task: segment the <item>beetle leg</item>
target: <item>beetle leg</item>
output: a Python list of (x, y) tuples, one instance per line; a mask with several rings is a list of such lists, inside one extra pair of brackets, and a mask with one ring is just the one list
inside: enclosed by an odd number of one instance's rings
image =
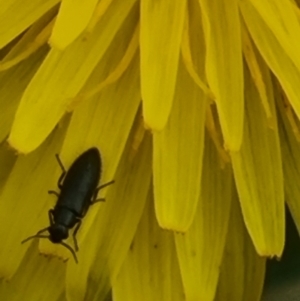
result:
[(52, 209), (51, 208), (48, 212), (49, 219), (51, 227), (54, 223), (53, 216), (53, 214), (54, 210)]
[(58, 184), (57, 184), (60, 189), (62, 188), (62, 183), (64, 176), (65, 178), (66, 172), (66, 171), (61, 160), (58, 153), (57, 155), (56, 153), (56, 158), (62, 170), (62, 173), (60, 177), (59, 176)]
[(105, 202), (105, 198), (100, 198), (96, 199), (97, 195), (96, 193), (93, 197), (93, 199), (91, 201), (91, 205), (92, 205), (98, 202)]
[(73, 237), (75, 249), (76, 252), (79, 250), (77, 241), (76, 236), (77, 233), (81, 225), (81, 219), (78, 219), (77, 222), (77, 224), (73, 233)]
[(48, 227), (43, 229), (42, 229), (38, 231), (36, 235), (38, 235), (48, 230), (50, 228)]
[(57, 196), (58, 197), (59, 197), (59, 193), (55, 192), (57, 191), (50, 190), (49, 189), (48, 194), (53, 194)]
[(115, 181), (113, 180), (111, 181), (101, 185), (98, 187), (96, 189), (94, 193), (92, 198), (91, 203), (92, 204), (97, 203), (95, 202), (106, 201), (104, 200), (106, 199), (102, 198), (97, 199), (97, 196), (100, 189), (101, 191), (101, 189), (114, 183)]

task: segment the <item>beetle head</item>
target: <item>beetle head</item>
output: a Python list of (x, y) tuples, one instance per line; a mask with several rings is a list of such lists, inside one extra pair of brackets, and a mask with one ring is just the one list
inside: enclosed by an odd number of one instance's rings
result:
[[(35, 235), (31, 236), (27, 238), (21, 242), (22, 244), (32, 239), (37, 238), (48, 238), (51, 242), (60, 244), (69, 250), (73, 256), (76, 263), (78, 263), (77, 257), (74, 250), (67, 244), (63, 242), (62, 241), (62, 240), (67, 238), (68, 236), (68, 229), (65, 227), (61, 225), (53, 225), (51, 226), (41, 230)], [(44, 231), (48, 231), (50, 235), (42, 235), (41, 233), (46, 232)]]
[(54, 243), (61, 243), (61, 241), (68, 238), (68, 228), (67, 228), (63, 225), (58, 224), (54, 224), (50, 226), (48, 230), (50, 235), (49, 236), (49, 240)]

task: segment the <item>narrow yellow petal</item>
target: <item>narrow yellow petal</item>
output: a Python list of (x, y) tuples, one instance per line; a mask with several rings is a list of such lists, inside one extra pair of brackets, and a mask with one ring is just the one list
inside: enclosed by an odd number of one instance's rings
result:
[(281, 99), (282, 103), (284, 106), (284, 113), (285, 113), (292, 130), (293, 133), (298, 143), (299, 141), (300, 143), (300, 127), (299, 120), (296, 115), (295, 112), (292, 107), (286, 96), (286, 94), (282, 94), (283, 92), (281, 87), (276, 87), (282, 92), (278, 95), (282, 96)]
[(209, 137), (205, 139), (205, 150), (203, 167), (202, 190), (194, 220), (188, 231), (183, 235), (179, 234), (175, 234), (176, 247), (185, 291), (186, 300), (190, 301), (194, 300), (213, 301), (218, 281), (219, 273), (219, 269), (222, 259), (230, 213), (230, 207), (232, 196), (232, 170), (228, 164), (224, 169), (220, 168), (218, 153)]
[[(233, 167), (242, 210), (246, 225), (258, 253), (265, 256), (280, 256), (283, 250), (285, 229), (284, 216), (284, 202), (283, 179), (281, 157), (278, 132), (277, 128), (273, 129), (269, 128), (267, 119), (260, 100), (259, 95), (251, 79), (248, 69), (245, 69), (245, 90), (246, 112), (244, 132), (244, 140), (240, 151), (231, 153)], [(267, 88), (267, 94), (272, 111), (272, 115), (276, 116), (274, 107), (273, 88), (268, 70), (266, 66), (261, 69), (263, 72), (263, 79)], [(264, 67), (262, 59), (259, 64)]]
[(0, 49), (2, 48), (16, 37), (23, 32), (48, 11), (58, 3), (61, 1), (57, 0), (33, 0), (28, 2), (21, 0), (10, 0), (6, 1), (2, 1), (0, 7)]
[(204, 129), (206, 102), (207, 100), (204, 94), (192, 80), (181, 62), (179, 69), (177, 85), (173, 107), (167, 125), (163, 131), (154, 133), (153, 173), (155, 204), (156, 213), (159, 225), (163, 228), (181, 232), (186, 232), (193, 220), (200, 192), (200, 188), (202, 169), (202, 157), (204, 141)]
[[(131, 245), (129, 252), (116, 281), (113, 287), (113, 301), (151, 301), (155, 300), (174, 301), (182, 301), (184, 298), (181, 278), (176, 255), (173, 233), (161, 230), (158, 226), (155, 217), (152, 203), (148, 202), (143, 215), (134, 239)], [(149, 201), (153, 202), (152, 197)]]
[[(299, 232), (300, 226), (300, 184), (300, 159), (299, 155), (300, 151), (300, 147), (299, 142), (293, 131), (290, 124), (284, 107), (280, 95), (280, 88), (276, 86), (277, 103), (279, 110), (279, 130), (281, 142), (282, 157), (284, 158), (283, 163), (284, 178), (286, 201), (288, 205), (298, 230)], [(299, 127), (299, 120), (296, 125)]]
[(0, 74), (0, 83), (1, 81), (0, 90), (0, 105), (1, 109), (0, 128), (0, 142), (7, 138), (8, 134), (9, 134), (14, 117), (16, 111), (24, 90), (32, 78), (36, 71), (40, 65), (47, 52), (48, 49), (42, 48), (33, 56), (13, 68), (1, 73)]
[(129, 160), (134, 160), (135, 157), (146, 134), (147, 133), (149, 133), (146, 129), (145, 127), (143, 118), (141, 114), (141, 108), (140, 106), (138, 113), (137, 111), (136, 122), (134, 128), (133, 140), (132, 143), (131, 148), (131, 152), (129, 158)]
[(225, 147), (230, 150), (235, 151), (239, 149), (242, 141), (244, 113), (243, 84), (243, 69), (240, 22), (239, 17), (238, 4), (238, 0), (227, 1), (225, 0), (212, 1), (208, 0), (199, 0), (203, 13), (203, 23), (206, 46), (206, 67), (207, 79), (210, 87), (216, 98), (217, 109), (222, 130), (225, 142)]
[[(51, 50), (47, 57), (25, 91), (17, 111), (8, 142), (22, 153), (27, 153), (38, 147), (49, 134), (63, 115), (67, 109), (69, 104), (77, 94), (85, 83), (111, 43), (128, 13), (134, 4), (134, 0), (116, 0), (110, 7), (107, 18), (102, 19), (96, 27), (94, 31), (87, 40), (81, 39), (76, 41), (74, 46), (67, 49), (63, 52), (56, 50)], [(131, 22), (136, 24), (135, 19), (130, 19)], [(121, 52), (123, 47), (115, 50)], [(118, 10), (119, 14), (115, 14), (116, 10)], [(126, 25), (122, 28), (126, 31)], [(107, 64), (103, 64), (104, 69)]]
[[(200, 17), (199, 8), (199, 3), (195, 3), (189, 5), (189, 12), (186, 13), (185, 23), (182, 42), (181, 49), (183, 60), (188, 72), (195, 82), (199, 87), (207, 96), (213, 100), (215, 100), (215, 97), (205, 82), (205, 80), (200, 77), (197, 73), (196, 69), (193, 62), (190, 39), (190, 35), (193, 34), (190, 30), (190, 28), (195, 28), (194, 26), (200, 27), (201, 25), (198, 23), (193, 25), (194, 18), (195, 20), (194, 14), (195, 16), (197, 11), (199, 14), (197, 16), (199, 21)], [(202, 48), (204, 53), (204, 45), (200, 45), (200, 41), (196, 41), (199, 42), (197, 51)], [(189, 26), (189, 13), (191, 13), (191, 26)]]
[(245, 228), (236, 194), (235, 192), (233, 197), (231, 209), (230, 220), (228, 229), (226, 246), (224, 252), (223, 261), (220, 270), (220, 274), (216, 297), (214, 301), (222, 301), (226, 300), (235, 301), (259, 301), (261, 296), (264, 276), (265, 272), (265, 265), (266, 259), (259, 257), (254, 248), (251, 240)]
[[(132, 134), (129, 139), (115, 176), (115, 181), (114, 185), (106, 189), (106, 202), (92, 209), (86, 217), (79, 236), (80, 250), (80, 254), (78, 253), (79, 264), (77, 266), (73, 261), (68, 266), (66, 287), (69, 300), (103, 300), (111, 288), (114, 283), (131, 244), (143, 212), (151, 182), (152, 171), (151, 164), (151, 141), (150, 136), (145, 137), (133, 162), (128, 159), (131, 149)], [(86, 287), (91, 282), (98, 284), (90, 291), (88, 290), (85, 298)], [(93, 218), (93, 224), (89, 223)]]
[(230, 157), (228, 152), (224, 149), (223, 144), (223, 139), (220, 131), (219, 124), (218, 125), (216, 118), (217, 120), (216, 114), (213, 113), (215, 109), (213, 105), (209, 105), (208, 107), (207, 105), (206, 116), (205, 125), (212, 140), (218, 152), (221, 159), (221, 164), (225, 165), (225, 164), (230, 162)]
[[(295, 56), (291, 57), (292, 53), (289, 53), (294, 46), (293, 40), (297, 44), (299, 34), (300, 30), (297, 30), (297, 35), (295, 36), (291, 35), (290, 37), (284, 36), (292, 44), (286, 45), (282, 45), (277, 36), (268, 26), (263, 18), (258, 13), (254, 7), (247, 1), (240, 1), (240, 8), (246, 24), (251, 35), (264, 60), (267, 62), (268, 66), (277, 77), (283, 88), (299, 119), (300, 116), (300, 96), (299, 92), (300, 72), (300, 65), (296, 61)], [(298, 60), (300, 50), (296, 50)], [(294, 49), (298, 49), (300, 45), (299, 45)]]
[(91, 32), (99, 21), (104, 15), (108, 8), (111, 4), (114, 1), (112, 0), (103, 0), (99, 2), (98, 3), (91, 19), (88, 25), (86, 30), (87, 32)]
[(0, 191), (1, 191), (4, 184), (5, 184), (6, 180), (9, 175), (14, 164), (17, 158), (17, 156), (9, 149), (8, 149), (7, 145), (1, 145), (0, 150), (0, 160), (1, 164), (0, 175)]
[(62, 0), (59, 11), (53, 30), (52, 34), (49, 41), (52, 47), (57, 48), (63, 50), (71, 43), (82, 33), (89, 23), (97, 4), (98, 0), (87, 0), (83, 1), (79, 0)]
[(274, 126), (275, 121), (272, 115), (271, 109), (269, 104), (265, 85), (263, 81), (261, 72), (259, 64), (257, 57), (257, 53), (255, 48), (252, 42), (248, 32), (246, 28), (244, 26), (242, 31), (243, 43), (243, 52), (250, 72), (255, 85), (259, 93), (265, 112), (268, 119), (271, 127), (274, 128), (275, 124)]
[(180, 50), (184, 21), (186, 4), (186, 0), (175, 1), (173, 0), (155, 1), (151, 0), (143, 0), (141, 3), (141, 26), (140, 37), (141, 59), (141, 90), (143, 102), (143, 109), (145, 121), (148, 126), (155, 130), (159, 130), (163, 129), (167, 122), (172, 105), (175, 89)]

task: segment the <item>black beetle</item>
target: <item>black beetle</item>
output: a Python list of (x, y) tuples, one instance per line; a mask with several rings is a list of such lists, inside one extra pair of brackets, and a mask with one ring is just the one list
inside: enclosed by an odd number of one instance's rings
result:
[[(101, 174), (101, 159), (99, 150), (93, 146), (78, 157), (67, 172), (66, 171), (57, 153), (56, 156), (57, 160), (62, 170), (62, 173), (58, 180), (59, 194), (55, 191), (48, 191), (49, 194), (54, 194), (59, 197), (54, 209), (49, 210), (49, 213), (50, 226), (37, 232), (37, 234), (29, 237), (22, 241), (22, 244), (33, 238), (48, 238), (51, 242), (60, 244), (67, 248), (72, 254), (77, 264), (78, 261), (75, 252), (70, 246), (62, 241), (68, 238), (69, 234), (69, 230), (76, 226), (73, 233), (74, 246), (76, 251), (78, 251), (78, 246), (76, 238), (76, 235), (81, 225), (81, 220), (85, 215), (90, 205), (91, 205), (99, 201), (104, 201), (104, 199), (97, 199), (97, 195), (99, 190), (115, 182), (113, 180), (98, 187), (97, 187)], [(49, 235), (41, 235), (44, 231), (49, 231)]]

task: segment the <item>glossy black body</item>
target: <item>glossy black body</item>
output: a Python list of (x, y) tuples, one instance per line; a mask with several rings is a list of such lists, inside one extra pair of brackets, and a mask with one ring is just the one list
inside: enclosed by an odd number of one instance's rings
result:
[(97, 148), (90, 148), (78, 157), (71, 166), (63, 180), (60, 195), (54, 209), (54, 216), (59, 222), (59, 214), (60, 208), (66, 208), (71, 211), (77, 216), (83, 216), (88, 208), (93, 195), (96, 189), (100, 178), (101, 170), (101, 161), (100, 154)]
[(85, 215), (92, 202), (95, 201), (97, 189), (97, 185), (99, 181), (101, 173), (101, 159), (100, 154), (97, 148), (93, 147), (86, 151), (77, 158), (71, 166), (67, 173), (62, 175), (58, 184), (61, 191), (58, 197), (58, 200), (53, 210), (51, 210), (53, 221), (49, 228), (50, 240), (55, 243), (67, 238), (69, 234), (67, 230), (73, 228), (80, 218), (81, 219)]

